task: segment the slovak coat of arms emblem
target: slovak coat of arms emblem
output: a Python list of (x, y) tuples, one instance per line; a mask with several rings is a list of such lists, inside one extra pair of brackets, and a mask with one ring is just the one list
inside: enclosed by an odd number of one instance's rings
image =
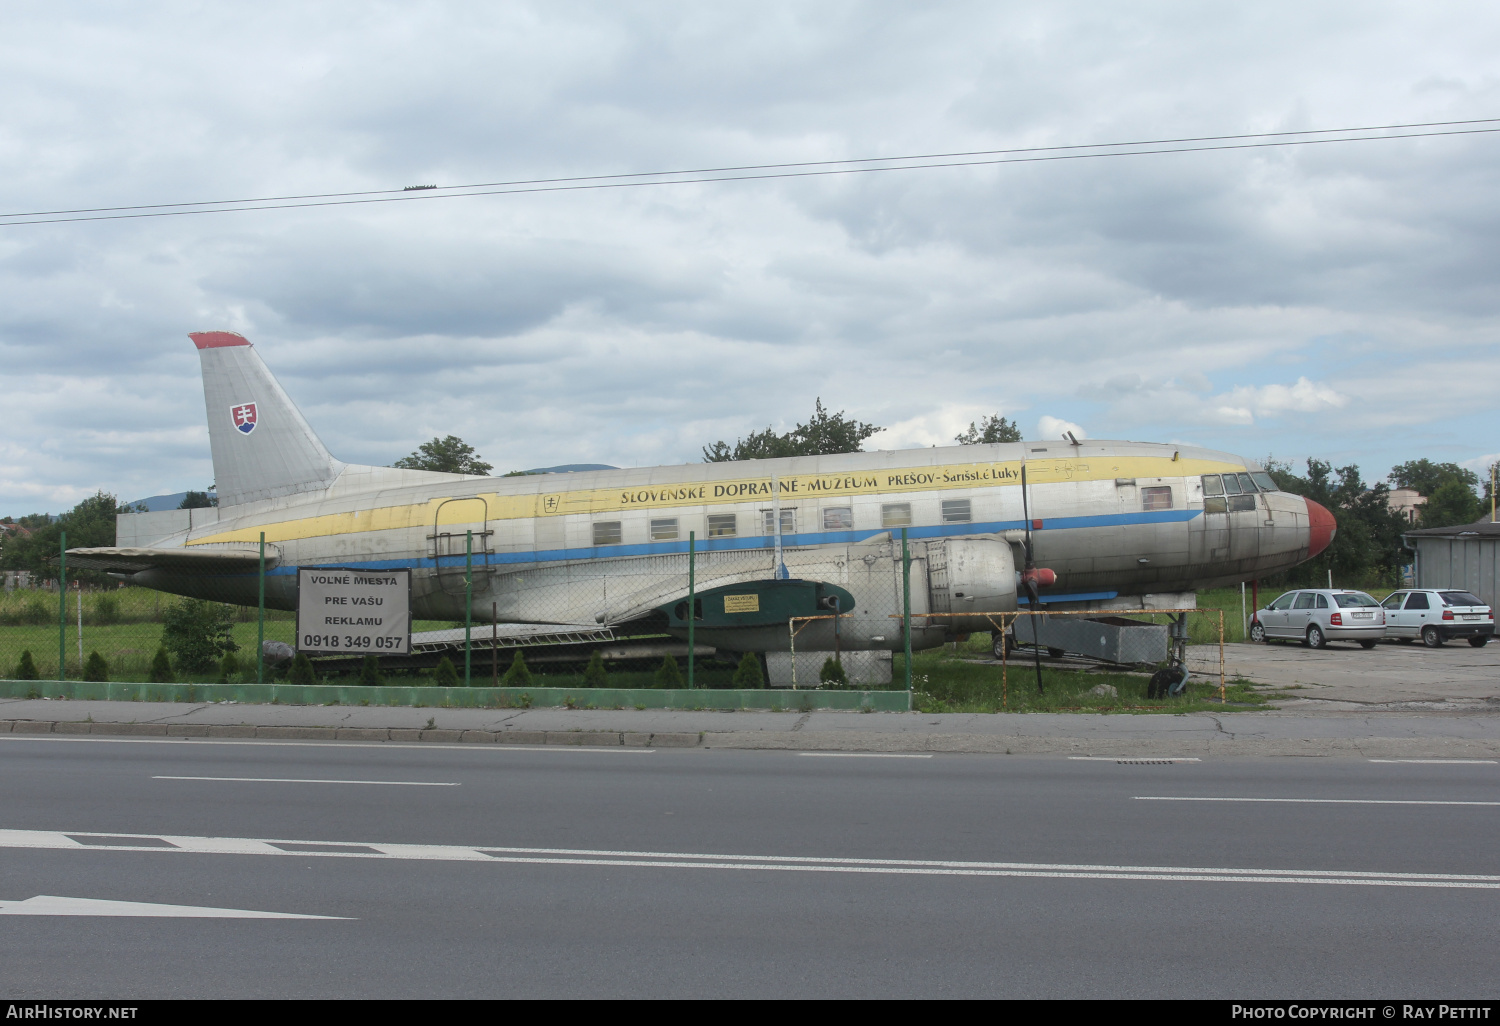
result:
[(233, 426), (243, 434), (248, 435), (255, 429), (257, 422), (257, 408), (256, 403), (252, 402), (234, 406), (230, 409)]

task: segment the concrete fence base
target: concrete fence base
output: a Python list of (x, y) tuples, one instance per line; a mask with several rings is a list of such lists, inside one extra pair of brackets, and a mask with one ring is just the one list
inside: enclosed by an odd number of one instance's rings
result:
[(764, 710), (771, 711), (866, 710), (884, 712), (910, 712), (910, 699), (907, 691), (557, 688), (368, 686), (268, 684), (147, 684), (111, 682), (0, 680), (0, 698), (49, 698), (53, 699), (160, 702), (372, 706), (451, 708), (532, 708), (555, 707), (606, 709), (625, 708), (692, 710)]

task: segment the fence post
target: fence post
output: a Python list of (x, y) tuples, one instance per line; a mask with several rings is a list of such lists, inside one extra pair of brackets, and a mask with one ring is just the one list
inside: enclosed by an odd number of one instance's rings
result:
[(695, 661), (695, 636), (694, 632), (695, 622), (695, 532), (690, 530), (688, 551), (689, 559), (689, 589), (687, 609), (688, 631), (688, 662), (687, 685), (690, 690), (695, 687), (694, 665)]
[(258, 605), (257, 632), (257, 685), (264, 685), (264, 630), (265, 598), (265, 532), (261, 531), (259, 535)]
[(59, 624), (58, 647), (59, 656), (58, 675), (57, 679), (61, 681), (66, 680), (65, 660), (66, 650), (65, 640), (66, 628), (66, 531), (60, 531), (60, 538), (59, 607)]
[(465, 595), (465, 663), (464, 684), (465, 688), (471, 686), (471, 654), (472, 602), (472, 549), (473, 531), (469, 529), (466, 534)]
[(901, 528), (903, 579), (903, 626), (905, 669), (905, 685), (910, 699), (912, 689), (911, 644), (910, 571), (911, 561), (907, 543), (908, 539), (907, 528)]

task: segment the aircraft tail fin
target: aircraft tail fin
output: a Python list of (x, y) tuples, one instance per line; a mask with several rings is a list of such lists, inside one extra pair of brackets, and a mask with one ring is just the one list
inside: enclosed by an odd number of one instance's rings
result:
[(189, 333), (200, 354), (216, 490), (221, 507), (326, 488), (345, 466), (333, 458), (245, 337), (229, 330)]

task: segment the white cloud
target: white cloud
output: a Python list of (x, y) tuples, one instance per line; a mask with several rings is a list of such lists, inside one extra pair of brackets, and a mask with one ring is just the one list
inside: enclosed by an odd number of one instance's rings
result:
[(1037, 429), (1038, 433), (1037, 437), (1041, 440), (1053, 440), (1062, 439), (1068, 432), (1081, 441), (1088, 437), (1084, 429), (1080, 426), (1072, 422), (1047, 415), (1039, 418)]
[(1222, 398), (1223, 408), (1230, 408), (1242, 413), (1252, 411), (1256, 416), (1273, 417), (1289, 412), (1312, 413), (1341, 408), (1347, 405), (1349, 399), (1326, 384), (1315, 383), (1301, 376), (1293, 385), (1274, 384), (1256, 387), (1248, 386), (1236, 388)]

